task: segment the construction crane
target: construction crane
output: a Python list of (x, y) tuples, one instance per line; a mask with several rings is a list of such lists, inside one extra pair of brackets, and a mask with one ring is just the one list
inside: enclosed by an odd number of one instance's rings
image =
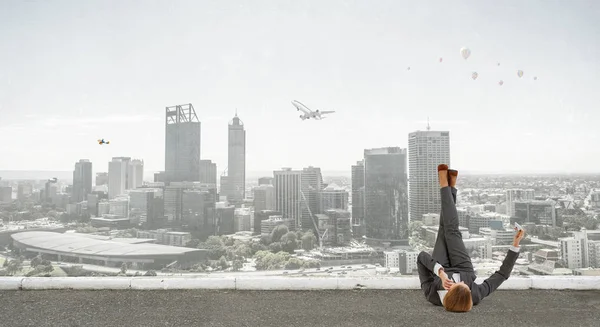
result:
[(305, 205), (310, 215), (319, 241), (319, 248), (322, 249), (323, 247), (323, 239), (327, 234), (328, 233), (328, 229), (325, 230), (322, 235), (319, 235), (319, 230), (318, 225), (315, 219), (316, 218), (313, 214), (307, 201), (304, 192), (301, 190), (300, 192)]

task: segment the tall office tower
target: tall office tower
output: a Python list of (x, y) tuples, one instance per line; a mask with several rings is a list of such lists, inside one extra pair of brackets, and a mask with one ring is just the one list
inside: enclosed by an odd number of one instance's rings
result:
[(108, 184), (108, 180), (109, 180), (107, 172), (99, 172), (97, 173), (96, 174), (95, 185), (98, 186), (104, 185)]
[(302, 171), (289, 168), (282, 168), (282, 170), (274, 171), (275, 203), (276, 211), (281, 212), (283, 218), (293, 219), (295, 226), (299, 226), (302, 215), (302, 197), (301, 193), (302, 177)]
[(224, 198), (226, 199), (228, 197), (229, 191), (228, 176), (227, 176), (224, 174), (220, 176), (219, 181), (219, 199)]
[(320, 200), (319, 196), (323, 188), (323, 180), (320, 168), (310, 166), (302, 170), (301, 177), (301, 183), (302, 211), (301, 226), (303, 230), (307, 230), (312, 229), (317, 236), (318, 225), (315, 216), (313, 215), (320, 214), (319, 207)]
[(410, 219), (414, 221), (421, 221), (424, 214), (433, 213), (439, 213), (441, 209), (439, 182), (437, 172), (437, 165), (444, 164), (450, 165), (450, 143), (448, 131), (430, 131), (428, 126), (428, 131), (417, 131), (409, 134), (408, 139), (408, 147), (409, 173), (410, 179), (409, 183), (410, 203)]
[(81, 159), (75, 164), (75, 168), (73, 174), (73, 195), (72, 199), (74, 203), (78, 203), (83, 201), (87, 199), (87, 195), (91, 193), (92, 189), (92, 164), (89, 160), (85, 159)]
[(275, 210), (276, 206), (275, 205), (275, 190), (273, 185), (260, 185), (253, 188), (253, 196), (254, 208), (255, 212), (266, 210)]
[(364, 225), (364, 216), (365, 212), (364, 201), (365, 170), (364, 164), (364, 160), (361, 160), (351, 167), (351, 171), (352, 211), (352, 225)]
[(511, 217), (515, 217), (515, 202), (525, 202), (534, 200), (534, 189), (509, 189), (505, 191), (506, 195), (506, 206), (507, 214)]
[(126, 189), (135, 189), (142, 186), (143, 182), (143, 174), (144, 164), (143, 160), (139, 160), (135, 159), (130, 162), (129, 164), (127, 178), (127, 182)]
[(201, 124), (191, 103), (166, 108), (165, 157), (165, 178), (167, 183), (187, 181), (192, 182), (200, 180)]
[(56, 182), (57, 184), (58, 180), (55, 176), (55, 178), (49, 179), (45, 184), (44, 190), (44, 194), (43, 198), (45, 202), (52, 202), (53, 198), (56, 194), (58, 190), (57, 187)]
[(238, 117), (237, 113), (228, 126), (228, 179), (227, 177), (228, 189), (227, 199), (231, 204), (240, 205), (243, 201), (245, 197), (246, 151), (246, 132), (243, 123)]
[(588, 234), (586, 229), (583, 229), (578, 232), (574, 232), (572, 237), (560, 238), (559, 239), (561, 247), (561, 255), (563, 264), (570, 269), (588, 268), (590, 259)]
[(210, 160), (200, 160), (200, 182), (203, 183), (212, 184), (216, 186), (217, 184), (217, 168), (216, 163), (214, 163)]
[[(133, 176), (132, 178), (133, 171), (131, 165), (132, 160), (131, 157), (114, 157), (111, 159), (116, 160), (120, 160), (124, 163), (125, 167), (125, 190), (131, 189), (131, 187), (133, 180)], [(110, 176), (110, 171), (109, 174)]]
[(409, 222), (408, 211), (407, 151), (398, 147), (388, 147), (386, 148), (366, 149), (364, 153), (365, 167), (365, 217), (366, 237), (376, 241), (393, 242), (408, 239), (408, 226)]
[(124, 194), (126, 189), (127, 181), (127, 175), (128, 165), (129, 161), (124, 158), (114, 157), (110, 163), (109, 161), (108, 178), (108, 195), (109, 199), (113, 199), (120, 195)]

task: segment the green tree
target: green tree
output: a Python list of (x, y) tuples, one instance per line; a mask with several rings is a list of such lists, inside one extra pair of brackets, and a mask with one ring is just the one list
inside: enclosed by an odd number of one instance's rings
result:
[(221, 236), (222, 244), (223, 242), (224, 246), (231, 247), (229, 246), (234, 246), (235, 242), (235, 239), (232, 238), (227, 236)]
[(243, 269), (243, 262), (240, 260), (234, 260), (232, 266), (232, 270), (235, 271), (239, 271), (242, 267)]
[(256, 262), (256, 266), (257, 270), (268, 270), (281, 269), (290, 258), (290, 254), (286, 252), (282, 252), (274, 253), (263, 251), (259, 251), (255, 256)]
[(297, 238), (297, 234), (294, 232), (289, 232), (284, 235), (281, 238), (280, 242), (282, 246), (282, 250), (287, 252), (290, 253), (294, 253), (298, 245)]
[(145, 276), (157, 276), (157, 275), (156, 271), (152, 270), (147, 271), (144, 275)]
[(283, 248), (282, 243), (278, 242), (274, 242), (269, 245), (268, 248), (272, 253), (277, 253), (283, 250)]
[(318, 241), (312, 230), (308, 230), (303, 234), (301, 238), (302, 244), (302, 248), (307, 251), (309, 251), (315, 248), (317, 244)]
[(259, 242), (250, 241), (249, 245), (251, 252), (251, 256), (255, 255), (257, 252), (262, 251), (268, 251), (268, 247), (265, 245)]
[(193, 239), (186, 243), (185, 247), (194, 248), (198, 248), (200, 244), (201, 243), (199, 239)]
[(127, 263), (123, 262), (121, 266), (120, 273), (122, 274), (126, 274), (127, 272)]
[(208, 255), (211, 260), (220, 260), (218, 259), (226, 254), (226, 248), (222, 240), (219, 236), (210, 236), (207, 241), (199, 244), (198, 248), (203, 249), (208, 249)]
[(252, 256), (252, 249), (246, 244), (239, 244), (235, 249), (235, 254), (238, 258), (239, 257), (247, 258)]
[(267, 246), (271, 243), (271, 236), (269, 235), (263, 235), (265, 236), (261, 236), (260, 240), (260, 244)]
[(219, 260), (219, 265), (221, 268), (221, 269), (225, 270), (225, 269), (229, 268), (229, 266), (228, 262), (224, 256), (222, 256)]
[(22, 269), (22, 261), (18, 260), (11, 260), (8, 265), (7, 264), (6, 270), (9, 275), (13, 275)]
[(290, 258), (285, 264), (285, 269), (292, 270), (300, 269), (303, 265), (304, 264), (303, 260), (301, 260), (297, 258)]
[(41, 256), (38, 255), (31, 260), (30, 264), (32, 268), (36, 268), (38, 265), (42, 264), (42, 260)]
[(271, 233), (271, 242), (279, 242), (283, 236), (287, 234), (289, 231), (288, 227), (285, 225), (281, 224), (281, 225), (276, 226)]

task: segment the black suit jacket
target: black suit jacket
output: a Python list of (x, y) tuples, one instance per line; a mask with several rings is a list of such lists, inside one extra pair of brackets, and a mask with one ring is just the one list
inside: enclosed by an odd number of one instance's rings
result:
[[(454, 273), (460, 273), (461, 280), (470, 287), (474, 306), (477, 305), (484, 298), (488, 296), (498, 288), (504, 281), (508, 279), (516, 261), (520, 255), (516, 252), (509, 250), (499, 270), (485, 280), (480, 284), (475, 283), (476, 276), (473, 272), (465, 271), (461, 271), (451, 268), (443, 268), (450, 279)], [(428, 252), (421, 252), (418, 257), (417, 262), (421, 283), (421, 287), (425, 294), (426, 299), (434, 305), (442, 306), (443, 305), (439, 297), (438, 290), (444, 289), (440, 278), (433, 272), (436, 262)]]

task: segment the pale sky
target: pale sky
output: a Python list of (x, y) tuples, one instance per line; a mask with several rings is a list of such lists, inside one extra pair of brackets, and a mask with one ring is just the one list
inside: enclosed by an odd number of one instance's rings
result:
[[(319, 166), (324, 170), (349, 171), (351, 165), (362, 158), (364, 148), (391, 146), (407, 147), (408, 132), (425, 129), (428, 115), (433, 130), (450, 130), (452, 166), (464, 170), (486, 172), (599, 172), (598, 132), (600, 91), (600, 1), (507, 0), (437, 1), (341, 1), (327, 0), (305, 1), (107, 1), (27, 1), (5, 0), (0, 3), (0, 170), (72, 170), (79, 158), (91, 159), (95, 172), (107, 170), (111, 156), (127, 156), (144, 159), (146, 171), (164, 170), (164, 107), (192, 102), (202, 123), (202, 159), (213, 159), (221, 172), (227, 161), (227, 124), (237, 110), (247, 129), (247, 171), (265, 171), (287, 167)], [(301, 121), (291, 102), (296, 99), (313, 109), (337, 111), (323, 121)], [(471, 49), (471, 57), (465, 61), (459, 53), (461, 46)], [(112, 141), (109, 146), (98, 146), (98, 137)], [(515, 73), (521, 68), (525, 74), (520, 80)], [(470, 78), (474, 70), (480, 75), (476, 81)]]

